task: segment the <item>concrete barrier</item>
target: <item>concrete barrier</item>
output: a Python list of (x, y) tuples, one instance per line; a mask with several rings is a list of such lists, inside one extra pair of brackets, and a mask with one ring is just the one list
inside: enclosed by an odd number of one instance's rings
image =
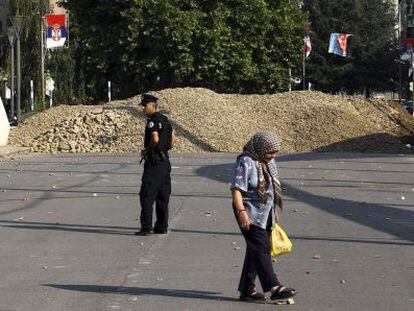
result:
[(9, 123), (5, 109), (3, 105), (2, 99), (0, 97), (0, 146), (4, 146), (7, 145), (8, 138), (10, 130), (10, 126)]

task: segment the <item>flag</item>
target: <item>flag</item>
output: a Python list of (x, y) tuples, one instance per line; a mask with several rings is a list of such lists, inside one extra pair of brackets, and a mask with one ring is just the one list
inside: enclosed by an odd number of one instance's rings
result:
[(67, 38), (66, 21), (66, 15), (62, 14), (46, 14), (46, 48), (50, 49), (51, 48), (63, 47)]
[(414, 39), (412, 38), (407, 38), (402, 41), (402, 43), (400, 59), (402, 63), (407, 64), (411, 62), (412, 62), (413, 55)]
[(304, 39), (305, 47), (305, 56), (306, 60), (310, 55), (312, 50), (311, 40), (310, 39), (309, 33), (305, 33)]
[(329, 45), (329, 53), (332, 53), (343, 57), (347, 57), (347, 40), (350, 35), (351, 37), (351, 34), (331, 33)]
[(408, 50), (409, 56), (409, 63), (408, 76), (410, 77), (412, 75), (414, 66), (414, 55), (413, 46), (409, 46), (408, 48), (409, 52)]

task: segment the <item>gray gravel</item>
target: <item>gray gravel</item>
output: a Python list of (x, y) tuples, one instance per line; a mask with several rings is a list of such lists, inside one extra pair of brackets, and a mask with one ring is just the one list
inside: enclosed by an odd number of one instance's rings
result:
[[(270, 129), (278, 133), (284, 143), (282, 147), (285, 152), (326, 151), (336, 151), (408, 153), (405, 143), (409, 142), (414, 146), (414, 119), (398, 105), (380, 100), (368, 101), (359, 96), (330, 95), (317, 92), (297, 92), (263, 95), (218, 94), (210, 90), (198, 88), (163, 89), (155, 94), (160, 98), (161, 111), (171, 117), (178, 138), (175, 152), (187, 153), (202, 152), (239, 152), (249, 136), (262, 129)], [(31, 148), (32, 152), (51, 153), (137, 153), (142, 147), (142, 139), (145, 120), (138, 102), (139, 96), (122, 101), (117, 101), (99, 106), (62, 106), (53, 108), (29, 118), (11, 133), (10, 143)]]

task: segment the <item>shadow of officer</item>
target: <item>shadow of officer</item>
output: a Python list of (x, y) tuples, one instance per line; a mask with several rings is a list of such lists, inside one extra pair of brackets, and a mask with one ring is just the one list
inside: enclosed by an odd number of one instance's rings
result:
[(171, 190), (171, 166), (168, 152), (173, 146), (175, 142), (175, 138), (170, 121), (167, 117), (159, 112), (158, 107), (158, 98), (150, 93), (142, 95), (140, 104), (144, 113), (147, 117), (144, 139), (144, 148), (141, 152), (141, 162), (145, 160), (140, 193), (141, 215), (140, 219), (141, 223), (141, 230), (135, 233), (135, 235), (146, 235), (150, 234), (152, 230), (153, 207), (154, 201), (156, 206), (156, 219), (153, 232), (156, 234), (166, 234), (168, 230), (169, 207), (168, 207)]

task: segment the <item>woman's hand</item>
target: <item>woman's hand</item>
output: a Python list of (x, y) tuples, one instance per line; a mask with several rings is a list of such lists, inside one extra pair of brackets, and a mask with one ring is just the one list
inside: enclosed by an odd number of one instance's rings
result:
[(238, 214), (238, 218), (239, 224), (242, 230), (248, 231), (250, 228), (251, 221), (250, 220), (248, 213), (245, 211), (243, 211)]
[(250, 229), (250, 225), (251, 223), (249, 215), (245, 209), (245, 208), (243, 204), (242, 194), (239, 188), (233, 188), (232, 191), (233, 205), (233, 209), (234, 207), (237, 214), (237, 217), (239, 225), (242, 230), (248, 230)]

